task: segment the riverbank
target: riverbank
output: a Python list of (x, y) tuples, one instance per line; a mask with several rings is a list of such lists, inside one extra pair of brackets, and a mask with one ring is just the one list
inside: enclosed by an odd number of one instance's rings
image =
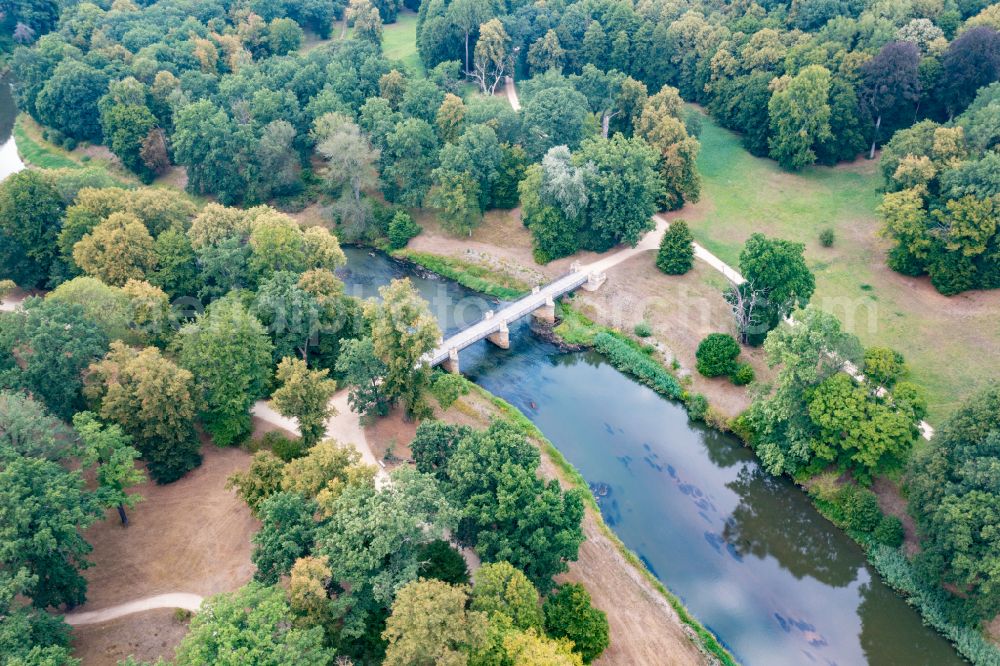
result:
[[(541, 469), (546, 478), (556, 478), (564, 488), (577, 488), (585, 492), (586, 510), (582, 526), (586, 539), (581, 546), (578, 560), (570, 563), (570, 571), (558, 577), (559, 582), (577, 582), (583, 584), (591, 595), (594, 605), (608, 613), (611, 644), (596, 664), (647, 664), (660, 663), (683, 664), (736, 664), (732, 656), (649, 571), (636, 555), (625, 546), (604, 521), (591, 489), (580, 474), (530, 420), (509, 403), (467, 380), (467, 392), (446, 410), (437, 409), (435, 417), (446, 422), (483, 428), (494, 418), (501, 418), (515, 424), (538, 447), (542, 457)], [(402, 421), (397, 412), (367, 429), (368, 442), (374, 450), (404, 455), (408, 449), (401, 450), (400, 440), (409, 437), (413, 426)]]
[[(692, 273), (679, 279), (662, 275), (654, 268), (651, 254), (639, 254), (608, 270), (608, 283), (596, 292), (581, 292), (574, 297), (565, 299), (560, 309), (560, 323), (553, 331), (565, 344), (595, 348), (621, 372), (631, 376), (666, 397), (682, 401), (692, 416), (719, 430), (729, 430), (731, 421), (749, 406), (750, 398), (745, 388), (733, 386), (724, 380), (706, 380), (686, 369), (694, 367), (694, 351), (702, 336), (714, 330), (724, 330), (730, 315), (720, 295), (722, 285), (711, 284), (712, 269), (698, 265)], [(996, 649), (976, 630), (951, 624), (944, 619), (939, 591), (918, 588), (909, 562), (901, 552), (872, 543), (870, 538), (845, 531), (862, 549), (881, 577), (909, 603), (920, 610), (925, 622), (956, 646), (964, 656), (979, 663), (994, 663)], [(743, 351), (762, 380), (771, 376), (760, 349)], [(821, 514), (838, 528), (842, 528), (817, 498), (807, 494), (801, 486), (799, 490)], [(650, 323), (657, 335), (644, 339), (630, 334), (639, 321)], [(509, 252), (510, 248), (495, 248), (497, 253)]]
[[(924, 622), (949, 641), (963, 657), (975, 664), (1000, 665), (1000, 649), (976, 628), (956, 624), (948, 619), (947, 600), (944, 590), (924, 585), (903, 547), (891, 547), (881, 543), (871, 533), (853, 530), (839, 518), (840, 507), (835, 500), (797, 480), (796, 485), (808, 498), (819, 513), (858, 544), (863, 550), (868, 561), (887, 584), (920, 613)], [(680, 388), (680, 383), (666, 366), (656, 361), (655, 349), (641, 344), (615, 330), (596, 324), (571, 308), (562, 306), (563, 321), (552, 330), (569, 344), (590, 346), (609, 359), (615, 368), (639, 381), (665, 397), (683, 402), (692, 418), (704, 421), (707, 425), (722, 431), (733, 431), (732, 422), (699, 395)], [(744, 445), (753, 448), (741, 437)]]

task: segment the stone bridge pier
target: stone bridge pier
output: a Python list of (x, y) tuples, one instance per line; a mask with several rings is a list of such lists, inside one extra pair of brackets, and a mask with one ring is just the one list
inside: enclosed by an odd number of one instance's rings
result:
[[(554, 299), (550, 297), (546, 297), (544, 304), (531, 312), (531, 315), (536, 321), (548, 324), (555, 324), (555, 304)], [(539, 288), (535, 287), (532, 293), (538, 293)]]
[(459, 353), (457, 348), (453, 348), (449, 350), (448, 358), (441, 363), (446, 372), (457, 374), (460, 374)]

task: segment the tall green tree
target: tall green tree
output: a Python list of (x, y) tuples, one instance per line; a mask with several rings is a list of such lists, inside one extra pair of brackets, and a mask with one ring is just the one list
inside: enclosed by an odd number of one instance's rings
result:
[[(377, 491), (373, 484), (349, 484), (330, 506), (328, 522), (317, 531), (317, 551), (328, 558), (333, 580), (345, 590), (336, 601), (342, 620), (342, 634), (346, 640), (360, 640), (369, 630), (369, 624), (375, 620), (379, 624), (391, 606), (396, 591), (406, 583), (416, 579), (420, 564), (417, 557), (420, 545), (441, 537), (443, 530), (454, 526), (453, 514), (433, 478), (408, 469), (399, 469), (392, 474), (392, 483)], [(379, 635), (383, 627), (377, 625)]]
[(796, 170), (816, 162), (814, 146), (830, 137), (830, 114), (829, 97), (831, 81), (830, 71), (820, 65), (810, 65), (793, 77), (786, 75), (772, 82), (771, 87), (773, 92), (768, 107), (771, 129), (771, 137), (769, 141), (770, 153), (783, 167)]
[(58, 65), (39, 93), (35, 103), (38, 120), (48, 126), (58, 130), (67, 136), (80, 140), (100, 140), (100, 118), (98, 102), (107, 90), (108, 74), (78, 60), (66, 59)]
[(1000, 596), (997, 589), (1000, 553), (997, 533), (1000, 479), (1000, 387), (991, 386), (968, 399), (939, 429), (928, 445), (920, 450), (910, 462), (907, 478), (910, 511), (917, 520), (922, 538), (918, 565), (930, 580), (948, 585), (948, 593), (966, 618), (993, 618), (1000, 608)]
[(754, 233), (748, 238), (740, 256), (740, 268), (746, 282), (727, 291), (727, 298), (734, 309), (742, 342), (760, 346), (769, 331), (775, 327), (796, 308), (805, 307), (815, 290), (815, 280), (804, 259), (804, 245), (780, 239), (770, 239), (759, 233)]
[(577, 583), (565, 583), (546, 598), (544, 605), (545, 625), (546, 634), (554, 638), (566, 638), (573, 642), (575, 652), (579, 653), (585, 663), (590, 663), (602, 654), (609, 644), (609, 625), (605, 612), (591, 606), (591, 599), (585, 588)]
[(770, 332), (764, 345), (769, 366), (778, 368), (778, 373), (770, 391), (757, 397), (742, 419), (751, 433), (750, 439), (765, 469), (774, 474), (795, 474), (815, 461), (818, 442), (815, 423), (809, 416), (808, 399), (815, 388), (840, 371), (845, 362), (859, 362), (862, 349), (856, 337), (844, 332), (836, 317), (810, 306), (796, 314), (795, 325), (785, 324)]
[(0, 186), (0, 275), (26, 287), (42, 286), (50, 276), (57, 256), (56, 239), (59, 233), (61, 220), (65, 206), (47, 173), (36, 170), (25, 169), (6, 178)]
[(368, 301), (364, 306), (365, 317), (370, 326), (373, 352), (386, 368), (381, 393), (393, 400), (402, 399), (408, 413), (413, 415), (421, 413), (425, 410), (425, 392), (429, 385), (431, 368), (422, 362), (422, 357), (433, 349), (441, 335), (437, 322), (424, 301), (408, 279), (395, 280), (380, 289), (381, 302)]
[(583, 139), (597, 129), (592, 123), (586, 98), (579, 92), (568, 85), (549, 87), (539, 91), (524, 103), (522, 115), (524, 146), (530, 158), (540, 159), (550, 147), (564, 145), (573, 150), (579, 147)]
[(326, 429), (326, 420), (335, 414), (336, 410), (329, 403), (336, 389), (336, 382), (327, 377), (329, 370), (310, 370), (305, 361), (286, 357), (277, 365), (276, 378), (280, 385), (275, 391), (272, 397), (277, 408), (285, 416), (297, 419), (303, 443), (307, 448), (318, 442)]
[(99, 359), (108, 347), (107, 337), (97, 324), (85, 316), (83, 308), (79, 305), (33, 298), (26, 301), (21, 311), (8, 314), (0, 329), (0, 349), (18, 360), (14, 373), (18, 383), (42, 399), (53, 413), (67, 420), (84, 406), (81, 391), (83, 384), (83, 372), (89, 364)]
[(578, 491), (563, 492), (556, 481), (545, 482), (537, 476), (539, 453), (514, 426), (498, 420), (487, 430), (462, 439), (448, 460), (444, 475), (446, 491), (453, 504), (462, 510), (456, 535), (460, 542), (473, 546), (485, 561), (506, 560), (523, 571), (539, 589), (548, 590), (552, 585), (552, 576), (567, 569), (567, 561), (575, 559), (583, 536), (580, 526), (583, 514), (582, 499)]
[(365, 417), (382, 416), (387, 415), (392, 402), (392, 397), (383, 391), (383, 381), (388, 371), (388, 366), (375, 353), (374, 343), (370, 337), (358, 339), (351, 339), (346, 341), (336, 363), (337, 372), (343, 377), (343, 381), (349, 388), (348, 400), (353, 410)]
[(684, 220), (677, 219), (672, 221), (662, 237), (656, 258), (656, 267), (668, 275), (679, 275), (687, 273), (693, 267), (694, 257), (693, 237), (687, 224)]
[(294, 663), (306, 666), (324, 666), (334, 660), (334, 651), (324, 645), (324, 633), (321, 627), (300, 628), (287, 621), (292, 613), (282, 588), (265, 586), (252, 582), (233, 593), (225, 593), (211, 597), (204, 602), (201, 610), (191, 622), (189, 631), (176, 650), (175, 663), (181, 666), (192, 666), (210, 663), (222, 666), (234, 666), (251, 663), (267, 666), (281, 666)]
[(227, 298), (212, 303), (204, 314), (178, 331), (175, 346), (180, 364), (194, 375), (197, 399), (201, 419), (217, 445), (223, 446), (234, 444), (251, 432), (250, 408), (255, 400), (263, 396), (271, 374), (273, 346), (262, 324), (235, 298)]
[(486, 644), (487, 622), (484, 614), (467, 608), (469, 594), (467, 586), (455, 586), (438, 580), (418, 580), (404, 585), (397, 594), (383, 636), (388, 642), (384, 664), (393, 665), (466, 663), (468, 654)]
[(23, 572), (34, 579), (28, 588), (28, 595), (37, 608), (66, 605), (72, 607), (85, 602), (87, 583), (79, 571), (87, 566), (86, 556), (92, 549), (80, 532), (98, 519), (98, 505), (84, 488), (84, 482), (79, 472), (69, 472), (57, 463), (39, 458), (17, 457), (0, 466), (0, 564), (3, 570), (17, 576)]
[(385, 193), (391, 201), (409, 206), (418, 206), (422, 205), (432, 182), (431, 173), (437, 165), (437, 139), (430, 124), (423, 120), (415, 118), (411, 118), (402, 121), (387, 135), (381, 157), (381, 171)]
[(583, 168), (583, 180), (587, 187), (588, 198), (585, 215), (586, 221), (582, 231), (584, 248), (604, 252), (620, 242), (634, 247), (645, 233), (654, 227), (652, 219), (663, 190), (656, 171), (658, 161), (656, 154), (642, 138), (627, 139), (619, 133), (611, 139), (591, 139), (584, 142), (579, 152), (574, 155), (574, 162)]
[(317, 526), (314, 516), (317, 510), (315, 501), (293, 492), (277, 492), (261, 503), (259, 509), (261, 528), (252, 538), (254, 547), (251, 558), (257, 570), (254, 575), (255, 580), (270, 585), (276, 585), (281, 577), (289, 574), (296, 560), (309, 554), (312, 547)]
[(81, 459), (84, 468), (95, 466), (98, 488), (95, 496), (101, 507), (117, 509), (122, 525), (128, 526), (127, 508), (133, 508), (142, 498), (136, 494), (127, 492), (129, 488), (143, 482), (146, 478), (144, 472), (135, 466), (135, 461), (141, 453), (130, 445), (131, 439), (117, 424), (107, 425), (101, 424), (92, 412), (79, 412), (73, 416), (73, 425), (80, 437)]
[(194, 377), (188, 370), (179, 367), (154, 347), (137, 350), (115, 341), (106, 356), (88, 368), (85, 392), (102, 418), (119, 424), (130, 437), (145, 459), (151, 476), (159, 483), (173, 482), (201, 463), (200, 443), (194, 429), (196, 410)]

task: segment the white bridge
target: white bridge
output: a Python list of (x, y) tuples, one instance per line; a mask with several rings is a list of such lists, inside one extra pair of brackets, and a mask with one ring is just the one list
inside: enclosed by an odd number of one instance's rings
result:
[(582, 269), (578, 261), (573, 263), (569, 273), (544, 286), (536, 287), (529, 294), (497, 311), (488, 311), (482, 320), (441, 341), (437, 347), (424, 358), (431, 367), (443, 364), (449, 372), (459, 372), (458, 352), (484, 338), (504, 349), (509, 348), (509, 324), (529, 314), (542, 321), (555, 323), (555, 299), (580, 287), (592, 291), (600, 287), (606, 279), (606, 274), (600, 271)]

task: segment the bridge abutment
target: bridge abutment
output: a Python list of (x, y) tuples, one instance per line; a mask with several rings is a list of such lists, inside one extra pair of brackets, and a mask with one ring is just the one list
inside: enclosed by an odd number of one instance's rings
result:
[(606, 282), (607, 278), (606, 273), (594, 271), (589, 274), (586, 282), (581, 285), (584, 290), (592, 292), (597, 290)]

